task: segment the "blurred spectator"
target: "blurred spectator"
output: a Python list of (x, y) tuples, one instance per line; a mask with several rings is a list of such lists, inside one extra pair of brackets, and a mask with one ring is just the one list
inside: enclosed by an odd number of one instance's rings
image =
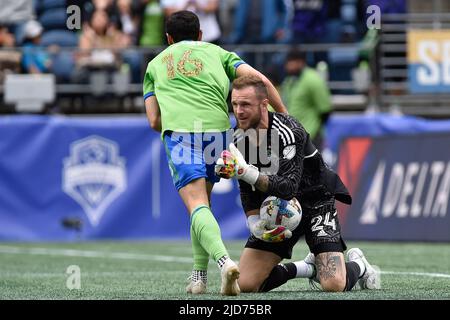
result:
[(222, 39), (229, 39), (229, 38), (234, 27), (233, 16), (234, 18), (234, 13), (238, 5), (239, 0), (226, 0), (224, 1), (220, 1), (219, 8), (218, 16), (219, 20), (219, 24), (221, 28), (222, 34)]
[(77, 68), (77, 72), (75, 78), (75, 82), (87, 82), (91, 71), (95, 70), (116, 71), (119, 67), (120, 61), (115, 49), (120, 49), (128, 45), (127, 38), (110, 23), (107, 12), (98, 10), (94, 12), (90, 19), (89, 24), (84, 26), (80, 37), (79, 46), (81, 50), (78, 55), (76, 60)]
[(328, 19), (328, 0), (292, 0), (294, 11), (292, 21), (292, 43), (314, 43), (323, 42), (324, 38), (326, 35), (326, 26)]
[[(362, 10), (363, 17), (367, 15), (366, 11), (367, 7), (371, 5), (375, 5), (379, 7), (382, 14), (395, 14), (406, 13), (406, 0), (360, 0), (358, 1), (358, 5), (361, 13)], [(367, 19), (363, 19), (364, 22)]]
[[(141, 80), (141, 59), (140, 54), (132, 50), (121, 51), (131, 45), (131, 39), (110, 22), (106, 11), (95, 11), (91, 18), (89, 26), (87, 26), (82, 30), (82, 34), (80, 38), (80, 48), (82, 51), (79, 55), (77, 60), (78, 72), (78, 81), (86, 81), (87, 70), (103, 70), (114, 71), (120, 68), (125, 72), (131, 71), (132, 81), (136, 83)], [(126, 63), (122, 65), (122, 60)]]
[(11, 34), (5, 26), (1, 26), (0, 24), (0, 47), (14, 47), (15, 43), (15, 39), (13, 34)]
[(281, 43), (286, 41), (289, 32), (288, 25), (289, 17), (287, 3), (283, 0), (240, 0), (236, 8), (234, 22), (234, 29), (228, 41), (231, 43), (250, 43), (254, 44), (263, 43)]
[(51, 67), (52, 65), (50, 57), (46, 50), (41, 46), (41, 36), (43, 31), (43, 27), (39, 22), (34, 20), (30, 20), (25, 24), (24, 29), (24, 37), (23, 52), (22, 63), (23, 69), (25, 73), (47, 73), (51, 72)]
[(130, 43), (130, 39), (121, 32), (113, 25), (110, 23), (108, 15), (105, 11), (98, 10), (91, 16), (90, 24), (83, 29), (80, 39), (80, 49), (82, 49), (81, 56), (79, 57), (78, 64), (82, 66), (99, 67), (117, 67), (119, 62), (119, 61), (113, 49), (121, 49), (127, 47)]
[(10, 49), (15, 46), (15, 41), (14, 37), (8, 30), (5, 26), (0, 26), (0, 49), (4, 48), (8, 48), (8, 50), (0, 50), (0, 83), (3, 83), (6, 73), (19, 73), (20, 71), (21, 56), (21, 52)]
[(23, 29), (25, 22), (34, 19), (34, 13), (33, 2), (30, 0), (0, 0), (0, 22), (3, 26), (7, 26), (10, 32), (14, 35), (15, 39), (18, 44), (22, 43), (23, 39)]
[[(289, 39), (289, 31), (288, 27), (289, 19), (289, 14), (292, 8), (287, 5), (288, 1), (284, 0), (240, 0), (237, 5), (234, 20), (234, 28), (229, 38), (226, 42), (230, 43), (259, 44), (286, 43)], [(268, 67), (273, 65), (279, 74), (272, 76), (279, 77), (285, 57), (285, 53), (269, 53), (239, 52), (238, 54), (248, 63), (254, 66), (265, 73), (269, 71)]]
[(113, 6), (114, 2), (114, 0), (93, 0), (93, 3), (95, 7), (95, 10), (105, 11), (105, 12)]
[(166, 18), (176, 11), (187, 10), (192, 11), (196, 13), (199, 19), (201, 28), (203, 35), (203, 41), (217, 44), (221, 36), (221, 33), (216, 14), (217, 14), (219, 6), (219, 0), (161, 0), (161, 4), (163, 8)]
[(107, 13), (110, 23), (117, 26), (119, 22), (118, 14), (117, 13), (117, 9), (114, 5), (114, 0), (66, 0), (76, 5), (80, 6), (81, 9), (82, 7), (83, 28), (90, 25), (90, 21), (92, 20), (92, 17), (96, 11), (103, 11)]
[(130, 38), (132, 44), (137, 44), (137, 38), (139, 22), (139, 17), (133, 12), (132, 7), (132, 0), (117, 0), (117, 6), (121, 31)]
[(283, 82), (281, 88), (281, 96), (288, 109), (289, 113), (297, 119), (305, 128), (310, 135), (316, 147), (320, 150), (322, 149), (322, 128), (326, 122), (332, 110), (331, 108), (330, 93), (326, 83), (316, 70), (307, 66), (305, 58), (306, 54), (296, 49), (292, 49), (289, 53), (286, 60), (285, 68), (287, 76)]
[(34, 15), (33, 9), (33, 5), (32, 1), (28, 0), (1, 0), (0, 5), (1, 3), (0, 18), (0, 23), (4, 25), (11, 25), (23, 22), (32, 19)]
[(164, 16), (162, 8), (159, 0), (145, 0), (148, 1), (145, 7), (143, 16), (142, 21), (142, 28), (141, 35), (139, 43), (142, 46), (160, 46), (164, 44)]

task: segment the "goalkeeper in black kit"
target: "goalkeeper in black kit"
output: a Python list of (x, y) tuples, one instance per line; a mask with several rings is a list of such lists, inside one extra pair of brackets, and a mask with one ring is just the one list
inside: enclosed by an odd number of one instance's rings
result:
[[(324, 162), (321, 155), (311, 142), (308, 134), (299, 122), (287, 114), (268, 112), (268, 91), (260, 79), (252, 76), (247, 76), (234, 80), (231, 101), (238, 124), (234, 134), (234, 141), (218, 160), (215, 168), (216, 174), (223, 178), (239, 178), (241, 202), (247, 217), (247, 223), (251, 233), (239, 262), (240, 274), (239, 285), (242, 292), (266, 292), (275, 288), (294, 278), (309, 278), (311, 283), (318, 282), (324, 291), (337, 292), (350, 290), (358, 283), (362, 289), (380, 289), (380, 276), (378, 271), (369, 264), (362, 251), (356, 247), (347, 251), (347, 263), (343, 253), (347, 249), (341, 235), (335, 200), (350, 204), (351, 197), (338, 175), (331, 170)], [(260, 219), (259, 213), (261, 205), (268, 196), (275, 196), (287, 200), (297, 197), (302, 207), (302, 219), (300, 225), (292, 232), (282, 226), (270, 230), (266, 230), (266, 221)], [(301, 236), (305, 236), (310, 252), (304, 260), (281, 264), (282, 259), (291, 259), (293, 248)]]

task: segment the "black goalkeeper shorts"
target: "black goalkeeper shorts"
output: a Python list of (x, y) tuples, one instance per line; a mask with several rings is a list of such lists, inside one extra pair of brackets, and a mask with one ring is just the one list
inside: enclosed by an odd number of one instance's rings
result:
[(333, 199), (322, 203), (312, 208), (303, 208), (302, 219), (300, 224), (293, 232), (292, 237), (282, 242), (276, 243), (266, 242), (257, 238), (252, 235), (249, 237), (245, 247), (271, 252), (279, 256), (283, 259), (291, 259), (292, 255), (292, 251), (294, 246), (302, 236), (305, 236), (306, 242), (311, 252), (316, 255), (325, 252), (344, 252), (347, 247), (341, 236), (340, 227), (337, 213)]

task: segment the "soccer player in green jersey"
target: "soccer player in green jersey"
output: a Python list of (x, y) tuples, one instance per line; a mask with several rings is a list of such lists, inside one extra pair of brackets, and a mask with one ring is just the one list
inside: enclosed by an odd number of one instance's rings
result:
[(200, 294), (206, 291), (208, 261), (210, 256), (216, 261), (221, 271), (221, 295), (238, 295), (240, 291), (237, 281), (239, 274), (238, 266), (231, 260), (222, 240), (219, 226), (210, 208), (210, 198), (212, 187), (219, 179), (214, 173), (215, 162), (231, 137), (228, 133), (230, 125), (226, 100), (229, 93), (230, 81), (244, 75), (255, 75), (261, 78), (268, 88), (270, 105), (278, 112), (287, 112), (276, 89), (266, 77), (243, 61), (235, 54), (227, 51), (218, 46), (201, 41), (202, 35), (197, 15), (189, 11), (180, 11), (171, 15), (166, 22), (166, 33), (169, 46), (148, 64), (144, 80), (143, 91), (147, 115), (152, 128), (161, 132), (174, 184), (190, 214), (191, 226), (190, 230), (194, 259), (194, 264), (190, 282), (186, 289), (188, 293)]

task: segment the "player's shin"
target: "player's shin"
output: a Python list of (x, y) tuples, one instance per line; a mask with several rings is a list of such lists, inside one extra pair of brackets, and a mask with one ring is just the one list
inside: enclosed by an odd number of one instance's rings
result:
[(221, 234), (219, 226), (209, 207), (205, 205), (201, 205), (194, 209), (191, 215), (191, 225), (194, 233), (198, 241), (205, 251), (217, 262), (224, 256), (228, 256), (228, 253), (225, 247), (221, 238)]
[(195, 234), (191, 225), (190, 231), (192, 247), (193, 252), (194, 264), (193, 270), (203, 270), (206, 272), (208, 267), (209, 255), (207, 251), (202, 247)]
[(211, 211), (207, 205), (201, 205), (193, 210), (191, 214), (191, 223), (193, 231), (202, 247), (218, 264), (221, 270), (222, 283), (221, 288), (221, 294), (226, 295), (238, 295), (240, 291), (237, 281), (239, 277), (239, 270), (236, 264), (228, 257), (228, 253), (223, 243), (219, 226)]

